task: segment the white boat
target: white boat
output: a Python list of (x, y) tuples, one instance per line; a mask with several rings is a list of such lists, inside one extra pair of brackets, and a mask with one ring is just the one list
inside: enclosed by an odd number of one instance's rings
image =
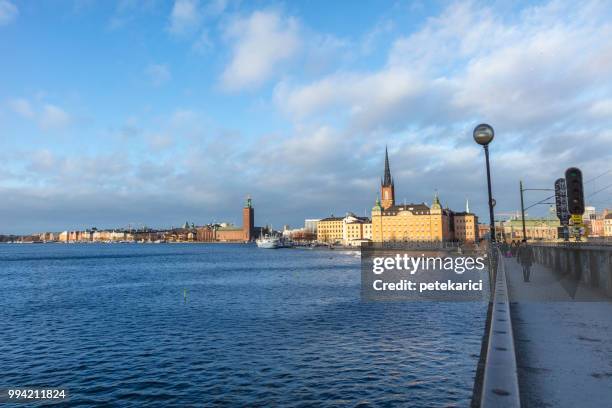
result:
[(256, 239), (256, 243), (259, 248), (267, 249), (288, 248), (293, 246), (291, 241), (284, 238), (285, 237), (270, 235), (266, 235)]

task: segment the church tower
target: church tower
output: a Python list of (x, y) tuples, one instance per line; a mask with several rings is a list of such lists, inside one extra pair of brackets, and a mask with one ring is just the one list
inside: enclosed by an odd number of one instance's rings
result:
[(387, 148), (385, 148), (385, 162), (384, 177), (381, 181), (381, 186), (382, 208), (386, 210), (394, 206), (395, 204), (394, 188), (394, 184), (393, 180), (391, 176), (389, 164), (388, 153)]
[(252, 206), (252, 201), (250, 195), (246, 201), (245, 205), (243, 209), (243, 233), (245, 241), (250, 241), (254, 239), (254, 210)]

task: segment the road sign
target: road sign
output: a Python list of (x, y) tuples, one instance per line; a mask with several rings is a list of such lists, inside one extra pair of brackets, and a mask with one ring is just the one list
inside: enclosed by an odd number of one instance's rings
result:
[(571, 225), (576, 226), (582, 226), (583, 224), (583, 219), (582, 215), (576, 214), (572, 214), (571, 217)]
[(570, 215), (568, 210), (567, 195), (566, 182), (564, 178), (560, 178), (555, 181), (555, 193), (556, 213), (562, 225), (567, 225), (569, 220)]

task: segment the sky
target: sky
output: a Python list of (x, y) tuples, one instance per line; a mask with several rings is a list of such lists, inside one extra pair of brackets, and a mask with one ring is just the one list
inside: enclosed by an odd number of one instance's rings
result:
[[(122, 0), (115, 2), (99, 0), (0, 1), (0, 234), (134, 226), (164, 227), (225, 221), (239, 224), (245, 196), (252, 196), (257, 225), (301, 227), (305, 219), (352, 213), (368, 215), (376, 200), (383, 172), (384, 150), (387, 145), (398, 202), (431, 203), (436, 190), (444, 206), (463, 211), (466, 198), (482, 222), (488, 222), (483, 149), (472, 141), (472, 129), (481, 122), (492, 124), (497, 135), (490, 146), (493, 191), (500, 217), (520, 209), (519, 179), (529, 188), (550, 188), (570, 165), (582, 168), (585, 180), (601, 176), (586, 185), (587, 204), (612, 208), (612, 189), (590, 195), (612, 183), (612, 30), (612, 4), (608, 1), (477, 2), (415, 1), (343, 1)], [(527, 192), (526, 204), (545, 198), (548, 192)], [(548, 213), (545, 205), (528, 210), (532, 216)]]

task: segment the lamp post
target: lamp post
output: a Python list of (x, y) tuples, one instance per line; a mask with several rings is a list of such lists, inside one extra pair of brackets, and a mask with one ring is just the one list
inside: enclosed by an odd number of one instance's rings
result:
[(488, 200), (490, 220), (490, 237), (492, 243), (496, 241), (495, 231), (494, 210), (495, 202), (492, 196), (492, 192), (490, 171), (489, 156), (488, 145), (494, 138), (494, 130), (489, 124), (481, 124), (476, 126), (473, 132), (473, 137), (476, 142), (477, 143), (483, 146), (485, 153), (488, 191)]

